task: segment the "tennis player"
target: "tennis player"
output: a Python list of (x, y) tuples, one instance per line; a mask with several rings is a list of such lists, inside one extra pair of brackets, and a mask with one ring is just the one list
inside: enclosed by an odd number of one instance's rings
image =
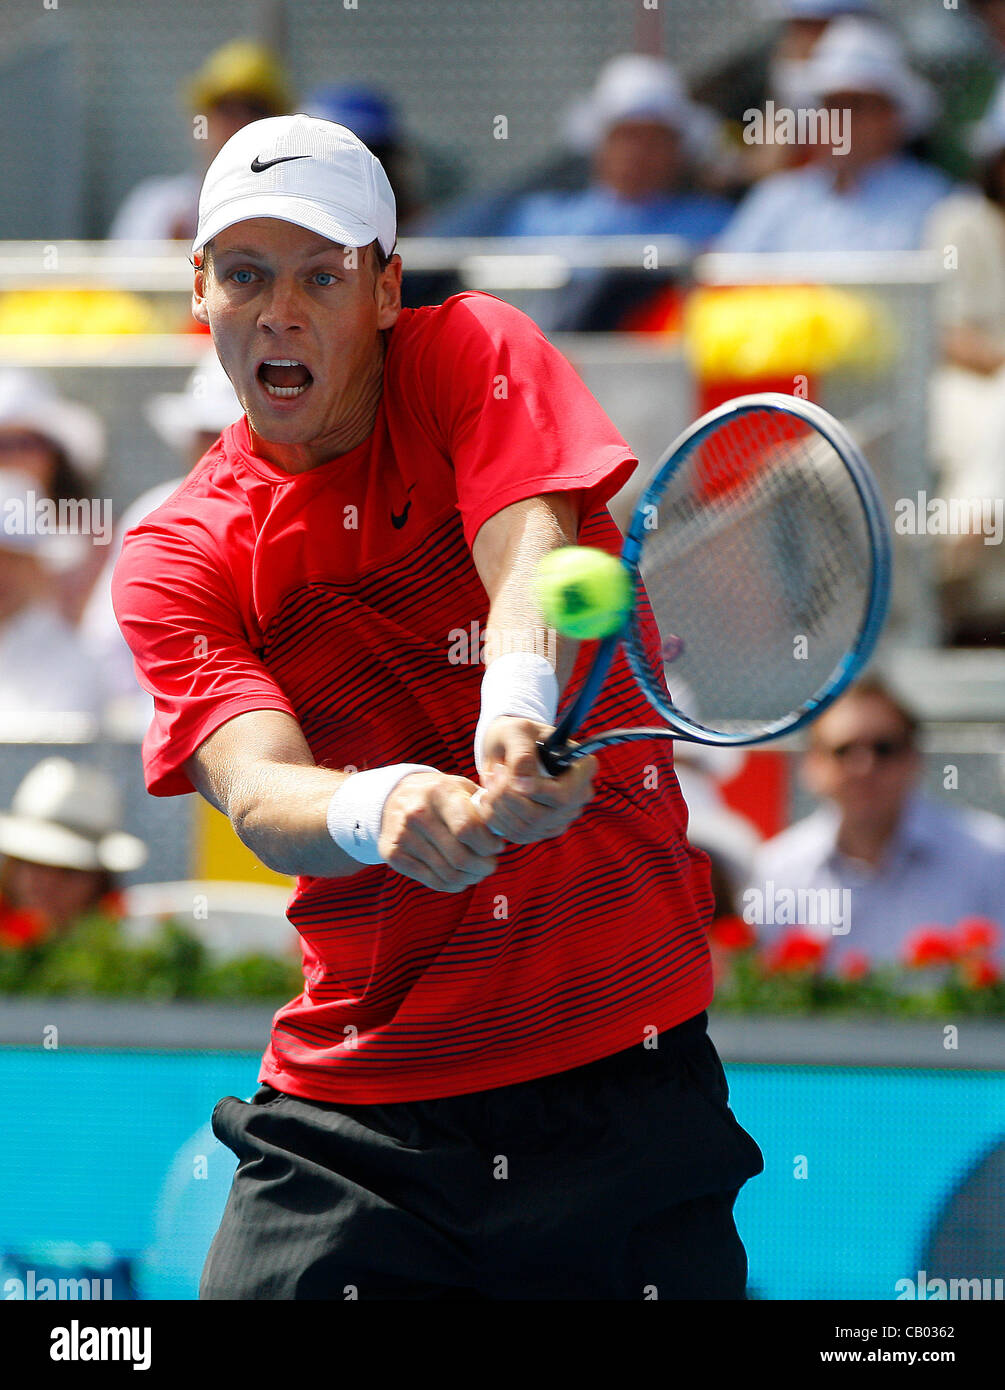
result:
[[(546, 646), (529, 578), (548, 549), (578, 541), (619, 553), (621, 540), (605, 506), (637, 462), (567, 362), (522, 313), (486, 294), (463, 293), (434, 308), (401, 309), (393, 195), (380, 163), (343, 126), (295, 115), (253, 123), (229, 140), (204, 179), (196, 241), (194, 303), (247, 414), (212, 447), (179, 490), (127, 537), (113, 588), (116, 612), (156, 711), (143, 748), (147, 785), (155, 796), (200, 791), (269, 867), (298, 877), (288, 915), (303, 939), (304, 993), (277, 1012), (253, 1100), (224, 1097), (213, 1110), (214, 1132), (241, 1160), (199, 1290), (203, 1299), (742, 1299), (747, 1261), (731, 1214), (738, 1189), (763, 1166), (759, 1148), (734, 1119), (704, 1013), (712, 991), (705, 927), (711, 908), (708, 859), (686, 842), (686, 816), (667, 745), (619, 748), (550, 780), (538, 766), (534, 747), (583, 678), (593, 644)], [(647, 723), (652, 715), (620, 657), (589, 727)]]

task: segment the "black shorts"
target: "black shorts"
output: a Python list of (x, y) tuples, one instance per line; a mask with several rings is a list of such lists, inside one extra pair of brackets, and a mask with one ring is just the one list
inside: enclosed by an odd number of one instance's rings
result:
[(295, 1098), (263, 1085), (250, 1103), (228, 1096), (213, 1109), (213, 1133), (240, 1158), (231, 1193), (203, 1272), (199, 1298), (247, 1300), (485, 1298), (515, 1300), (743, 1299), (748, 1262), (731, 1214), (739, 1188), (763, 1168), (762, 1152), (731, 1114), (725, 1075), (707, 1032), (705, 1013), (659, 1036), (657, 1047), (637, 1047), (569, 1071), (505, 1087), (455, 1097), (374, 1105), (327, 1104)]

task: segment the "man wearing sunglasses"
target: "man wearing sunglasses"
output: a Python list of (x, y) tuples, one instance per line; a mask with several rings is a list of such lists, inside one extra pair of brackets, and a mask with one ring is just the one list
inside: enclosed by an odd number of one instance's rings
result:
[[(849, 952), (864, 953), (873, 964), (901, 960), (905, 938), (920, 925), (952, 927), (965, 916), (989, 917), (1005, 933), (1005, 820), (955, 803), (948, 796), (934, 800), (921, 792), (922, 761), (917, 718), (875, 678), (855, 685), (814, 724), (801, 770), (804, 783), (821, 804), (816, 811), (760, 847), (746, 904), (756, 906), (758, 935), (769, 941), (794, 924), (828, 940), (827, 964), (838, 969)], [(789, 909), (793, 901), (803, 904), (800, 920), (794, 921)]]

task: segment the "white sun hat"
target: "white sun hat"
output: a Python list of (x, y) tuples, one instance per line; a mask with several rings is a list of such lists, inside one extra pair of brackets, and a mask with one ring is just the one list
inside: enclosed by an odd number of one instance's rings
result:
[(114, 782), (100, 769), (73, 763), (63, 757), (49, 757), (36, 764), (16, 789), (9, 812), (0, 816), (0, 854), (44, 865), (85, 870), (107, 870), (115, 873), (128, 872), (139, 867), (147, 858), (147, 846), (139, 839), (118, 829), (121, 818), (121, 802)]
[(180, 451), (188, 448), (198, 433), (218, 434), (243, 415), (243, 408), (220, 362), (215, 349), (211, 348), (199, 359), (187, 380), (183, 392), (160, 393), (150, 397), (145, 406), (146, 417), (157, 434), (171, 447)]
[(695, 154), (709, 145), (710, 131), (717, 123), (711, 112), (691, 101), (676, 70), (663, 60), (645, 54), (623, 54), (609, 60), (601, 70), (591, 94), (570, 113), (569, 124), (581, 146), (595, 147), (607, 132), (619, 123), (632, 120), (652, 120), (663, 124), (680, 134), (689, 153)]
[(200, 196), (198, 228), (192, 251), (196, 256), (215, 235), (240, 221), (266, 217), (294, 223), (346, 247), (362, 247), (377, 240), (386, 255), (392, 254), (396, 238), (396, 207), (391, 185), (379, 161), (355, 134), (345, 127), (323, 119), (300, 114), (256, 120), (238, 131), (223, 147), (207, 171)]
[(877, 22), (849, 15), (834, 21), (823, 34), (805, 65), (805, 87), (811, 101), (818, 105), (829, 95), (843, 92), (874, 93), (887, 97), (899, 111), (906, 138), (912, 140), (925, 132), (934, 121), (938, 108), (934, 89), (910, 67), (905, 50), (894, 32)]
[(105, 431), (99, 416), (89, 408), (61, 397), (46, 377), (18, 367), (0, 369), (0, 429), (22, 428), (50, 440), (66, 454), (72, 464), (82, 473), (90, 477), (97, 473), (103, 460), (105, 444)]

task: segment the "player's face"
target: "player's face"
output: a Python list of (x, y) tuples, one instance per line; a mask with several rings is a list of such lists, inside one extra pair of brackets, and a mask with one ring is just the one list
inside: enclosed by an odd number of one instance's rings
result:
[(817, 796), (835, 801), (845, 816), (860, 824), (886, 824), (896, 816), (919, 774), (919, 762), (899, 715), (883, 698), (861, 695), (838, 701), (816, 724), (804, 771), (809, 786)]
[(235, 224), (214, 238), (210, 270), (196, 274), (194, 305), (197, 318), (210, 326), (220, 359), (248, 416), (256, 448), (271, 461), (293, 473), (303, 471), (353, 448), (370, 434), (382, 387), (384, 330), (392, 328), (400, 311), (401, 260), (396, 255), (382, 273), (368, 249), (348, 250), (308, 230), (274, 219), (262, 218)]

